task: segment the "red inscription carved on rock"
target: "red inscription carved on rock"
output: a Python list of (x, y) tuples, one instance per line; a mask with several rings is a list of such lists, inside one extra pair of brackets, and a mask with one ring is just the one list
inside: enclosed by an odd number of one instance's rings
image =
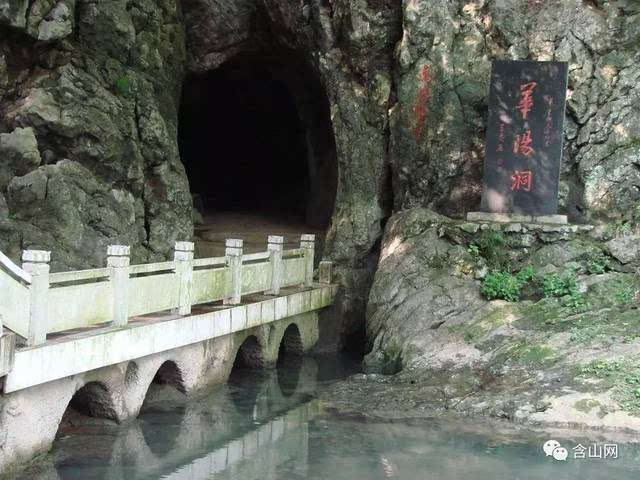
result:
[(414, 135), (418, 140), (422, 138), (424, 131), (425, 120), (426, 120), (428, 113), (428, 104), (430, 97), (430, 85), (432, 81), (432, 77), (428, 65), (423, 65), (421, 72), (421, 87), (418, 92), (418, 98), (416, 104), (413, 109), (415, 116), (416, 124), (414, 130)]

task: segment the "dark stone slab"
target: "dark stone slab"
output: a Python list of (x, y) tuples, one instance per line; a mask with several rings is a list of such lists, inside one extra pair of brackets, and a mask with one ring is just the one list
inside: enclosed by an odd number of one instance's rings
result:
[(564, 62), (496, 61), (493, 65), (492, 72), (484, 170), (484, 188), (481, 209), (488, 212), (503, 213), (517, 213), (533, 215), (551, 215), (557, 213), (559, 176), (562, 150), (568, 68), (568, 64)]

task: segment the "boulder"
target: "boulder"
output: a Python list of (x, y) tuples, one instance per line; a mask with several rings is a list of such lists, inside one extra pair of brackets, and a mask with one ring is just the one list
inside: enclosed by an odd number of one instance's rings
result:
[[(75, 0), (64, 0), (59, 2), (41, 1), (36, 1), (31, 9), (28, 22), (29, 26), (29, 32), (37, 39), (43, 41), (50, 41), (63, 39), (72, 33), (74, 28)], [(37, 6), (41, 5), (50, 7), (50, 10), (44, 11), (39, 15), (35, 12)]]
[(640, 234), (634, 234), (632, 235), (627, 235), (612, 239), (613, 240), (608, 241), (606, 245), (611, 255), (623, 264), (626, 265), (628, 264), (632, 266), (640, 267)]
[(442, 217), (424, 209), (415, 209), (395, 216), (391, 219), (386, 229), (379, 263), (369, 297), (367, 312), (367, 333), (372, 351), (366, 358), (365, 362), (369, 370), (391, 373), (403, 367), (435, 367), (450, 359), (461, 362), (477, 356), (473, 348), (462, 348), (444, 349), (440, 348), (451, 336), (451, 329), (471, 320), (486, 303), (481, 297), (470, 265), (472, 261), (466, 249), (440, 237)]
[(33, 128), (17, 128), (11, 133), (0, 134), (0, 158), (4, 159), (0, 165), (0, 191), (6, 188), (13, 176), (22, 176), (39, 166), (41, 162), (41, 158), (36, 137)]

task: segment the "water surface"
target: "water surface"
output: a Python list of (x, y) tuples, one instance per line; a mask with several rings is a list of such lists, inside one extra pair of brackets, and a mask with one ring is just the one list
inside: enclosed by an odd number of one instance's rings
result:
[(338, 412), (330, 403), (316, 399), (319, 392), (356, 370), (354, 363), (326, 358), (306, 358), (301, 362), (267, 372), (246, 372), (235, 376), (229, 384), (187, 401), (169, 396), (163, 401), (146, 404), (139, 418), (125, 426), (87, 418), (75, 421), (60, 432), (51, 453), (18, 478), (64, 479), (178, 479), (183, 480), (228, 479), (246, 480), (257, 479), (426, 479), (451, 480), (542, 479), (546, 480), (589, 479), (625, 480), (640, 478), (640, 448), (632, 444), (618, 444), (618, 459), (575, 459), (573, 449), (576, 445), (593, 446), (593, 440), (567, 437), (558, 440), (570, 453), (565, 462), (545, 456), (541, 446), (549, 436), (501, 424), (464, 419), (427, 418), (394, 420), (367, 417), (367, 405), (356, 405), (350, 414)]

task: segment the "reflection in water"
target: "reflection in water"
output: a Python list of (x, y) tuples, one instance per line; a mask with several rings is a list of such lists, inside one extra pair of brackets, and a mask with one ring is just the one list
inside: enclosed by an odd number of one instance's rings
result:
[(303, 364), (303, 357), (297, 356), (285, 356), (286, 362), (276, 369), (279, 388), (283, 396), (288, 397), (294, 394), (297, 390), (300, 378), (301, 369)]
[[(169, 400), (150, 405), (137, 421), (122, 426), (87, 418), (84, 423), (76, 423), (75, 430), (58, 438), (51, 453), (34, 469), (20, 478), (63, 479), (162, 479), (189, 480), (227, 479), (257, 480), (304, 479), (457, 479), (474, 480), (497, 479), (637, 479), (637, 467), (640, 463), (640, 448), (632, 445), (620, 445), (619, 460), (594, 459), (558, 461), (545, 457), (541, 448), (546, 436), (520, 433), (478, 422), (424, 419), (386, 420), (365, 416), (367, 405), (354, 405), (354, 414), (344, 415), (314, 399), (315, 393), (337, 380), (328, 373), (353, 374), (353, 368), (342, 363), (304, 358), (296, 368), (235, 375), (232, 384), (222, 386), (209, 394), (183, 402)], [(558, 438), (570, 448), (579, 443), (586, 445), (593, 441)], [(298, 386), (286, 396), (281, 384)]]
[(156, 405), (144, 409), (139, 417), (138, 422), (146, 445), (155, 456), (160, 457), (164, 456), (177, 447), (177, 443), (186, 414), (186, 409), (184, 405), (169, 405), (164, 406)]
[(284, 396), (289, 396), (296, 392), (300, 375), (300, 369), (302, 364), (303, 346), (302, 340), (299, 329), (296, 324), (291, 324), (286, 328), (279, 348), (277, 366), (278, 381), (281, 391)]

